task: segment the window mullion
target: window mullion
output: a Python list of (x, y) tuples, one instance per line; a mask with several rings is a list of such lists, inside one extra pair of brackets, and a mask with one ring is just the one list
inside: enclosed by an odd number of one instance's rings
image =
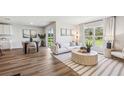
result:
[(95, 27), (93, 27), (93, 43), (95, 47)]

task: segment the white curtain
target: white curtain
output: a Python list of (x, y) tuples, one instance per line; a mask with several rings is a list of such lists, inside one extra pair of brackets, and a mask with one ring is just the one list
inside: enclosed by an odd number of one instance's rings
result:
[(113, 48), (114, 35), (115, 27), (115, 17), (108, 17), (104, 19), (104, 40), (107, 42), (109, 39), (111, 41), (112, 45)]
[(82, 47), (83, 46), (85, 45), (85, 41), (84, 32), (84, 25), (83, 24), (79, 25), (80, 29), (79, 33), (80, 31), (80, 41), (78, 42), (82, 43)]

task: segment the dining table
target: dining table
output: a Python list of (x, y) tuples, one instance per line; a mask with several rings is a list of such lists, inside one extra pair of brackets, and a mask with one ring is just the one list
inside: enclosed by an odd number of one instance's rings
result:
[[(26, 41), (28, 42), (23, 42), (24, 46), (23, 45), (24, 53), (25, 54), (27, 54), (27, 51), (28, 47), (27, 47), (30, 42)], [(36, 43), (36, 49), (38, 53), (39, 51), (39, 41), (32, 41)]]
[(2, 56), (2, 49), (0, 49), (0, 56)]

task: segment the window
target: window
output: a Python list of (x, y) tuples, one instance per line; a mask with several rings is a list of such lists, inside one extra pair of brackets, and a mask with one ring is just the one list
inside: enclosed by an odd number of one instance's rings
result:
[(103, 27), (96, 27), (95, 30), (95, 45), (99, 47), (103, 46), (104, 41), (103, 38)]
[(93, 28), (88, 28), (86, 29), (85, 30), (85, 40), (93, 41)]
[(87, 27), (84, 29), (85, 41), (89, 40), (89, 41), (93, 42), (93, 45), (94, 49), (98, 49), (97, 50), (101, 49), (101, 46), (102, 48), (104, 43), (103, 36), (103, 27), (101, 26), (95, 26), (91, 27)]
[(86, 29), (85, 30), (85, 36), (93, 36), (93, 28), (88, 28)]
[(53, 33), (54, 35), (53, 29), (49, 29), (48, 34), (48, 47), (51, 47), (53, 44), (53, 40), (54, 38)]

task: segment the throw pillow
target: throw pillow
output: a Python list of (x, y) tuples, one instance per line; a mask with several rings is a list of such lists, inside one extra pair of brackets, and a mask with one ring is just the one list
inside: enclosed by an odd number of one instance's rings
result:
[(75, 46), (76, 45), (74, 41), (72, 41), (71, 43), (70, 41), (70, 46)]
[(123, 58), (124, 56), (124, 49), (123, 47), (122, 52)]
[(70, 46), (72, 46), (72, 42), (70, 42)]
[(58, 44), (59, 48), (61, 48), (61, 46), (62, 45)]
[(59, 48), (61, 48), (61, 45), (59, 43), (55, 43), (55, 45)]

